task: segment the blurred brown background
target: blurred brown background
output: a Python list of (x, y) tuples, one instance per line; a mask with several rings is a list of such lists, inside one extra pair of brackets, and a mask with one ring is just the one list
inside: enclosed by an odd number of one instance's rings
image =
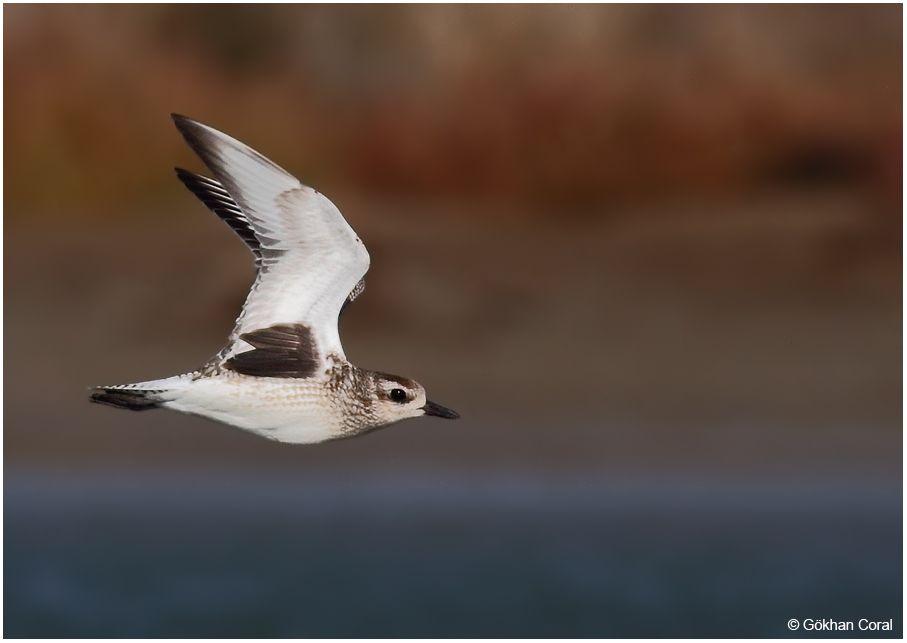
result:
[[(5, 8), (6, 364), (6, 464), (125, 462), (124, 456), (208, 458), (236, 457), (346, 459), (346, 450), (380, 462), (416, 449), (422, 457), (527, 464), (559, 454), (565, 465), (591, 458), (609, 466), (631, 459), (658, 469), (680, 463), (738, 471), (745, 462), (767, 476), (777, 466), (900, 475), (901, 41), (900, 6), (468, 6), (219, 6), (12, 6)], [(198, 118), (247, 142), (332, 197), (374, 255), (368, 293), (350, 312), (342, 330), (354, 362), (423, 379), (434, 397), (464, 412), (459, 424), (418, 422), (358, 441), (313, 450), (281, 447), (165, 413), (132, 416), (83, 403), (87, 385), (152, 378), (195, 367), (216, 351), (231, 326), (252, 276), (246, 250), (175, 181), (170, 166), (201, 167), (171, 126), (171, 110)]]
[[(902, 9), (900, 5), (569, 6), (8, 5), (4, 7), (5, 471), (41, 476), (147, 471), (313, 474), (452, 475), (456, 479), (658, 480), (720, 489), (750, 483), (794, 490), (812, 485), (870, 487), (899, 512), (902, 464), (901, 419)], [(367, 290), (341, 323), (347, 354), (358, 365), (411, 376), (425, 385), (431, 398), (462, 413), (460, 422), (414, 420), (359, 439), (311, 447), (274, 444), (203, 420), (162, 412), (131, 414), (87, 403), (87, 386), (152, 379), (197, 368), (221, 347), (252, 281), (252, 259), (241, 243), (177, 182), (171, 167), (203, 168), (171, 125), (169, 112), (182, 113), (236, 136), (330, 197), (361, 236), (373, 256)], [(594, 630), (552, 630), (553, 635), (608, 635)], [(719, 633), (775, 635), (757, 628)]]

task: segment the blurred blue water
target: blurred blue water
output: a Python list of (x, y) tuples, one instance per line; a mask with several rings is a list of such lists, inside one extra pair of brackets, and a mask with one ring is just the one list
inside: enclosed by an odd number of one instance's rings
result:
[(196, 478), (154, 475), (53, 477), (6, 473), (4, 495), (4, 637), (765, 637), (814, 636), (809, 632), (787, 630), (787, 619), (894, 620), (894, 637), (902, 633), (902, 526), (900, 489), (888, 487), (780, 486), (544, 480), (521, 478), (478, 480), (454, 476), (394, 479), (385, 476), (235, 479), (224, 475)]

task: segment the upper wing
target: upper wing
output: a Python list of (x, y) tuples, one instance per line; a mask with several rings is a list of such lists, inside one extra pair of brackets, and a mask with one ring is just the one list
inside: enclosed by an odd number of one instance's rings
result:
[[(224, 360), (254, 348), (241, 335), (280, 324), (304, 324), (310, 328), (320, 358), (331, 352), (343, 355), (337, 324), (339, 314), (346, 301), (356, 297), (359, 283), (369, 267), (369, 255), (364, 245), (333, 204), (321, 194), (303, 184), (257, 152), (225, 134), (187, 118), (173, 114), (174, 122), (187, 142), (216, 177), (217, 182), (202, 178), (186, 185), (232, 227), (255, 252), (258, 275), (227, 346), (220, 357)], [(250, 228), (258, 247), (246, 237)]]
[[(246, 244), (254, 254), (256, 268), (260, 268), (262, 258), (260, 245), (251, 225), (239, 207), (216, 180), (179, 168), (175, 168), (178, 177), (189, 190), (193, 192), (207, 207), (227, 224)], [(364, 291), (365, 281), (363, 277), (348, 295), (341, 308), (341, 315), (354, 300)]]

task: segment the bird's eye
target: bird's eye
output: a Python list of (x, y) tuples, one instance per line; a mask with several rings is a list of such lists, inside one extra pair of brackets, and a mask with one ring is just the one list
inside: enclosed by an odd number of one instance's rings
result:
[(400, 403), (406, 401), (407, 397), (405, 391), (399, 388), (395, 388), (390, 391), (390, 398), (394, 401)]

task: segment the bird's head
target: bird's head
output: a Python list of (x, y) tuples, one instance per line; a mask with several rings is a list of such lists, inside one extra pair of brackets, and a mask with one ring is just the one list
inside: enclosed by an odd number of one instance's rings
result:
[(389, 424), (400, 420), (428, 415), (451, 419), (458, 419), (460, 414), (427, 400), (424, 388), (416, 382), (408, 378), (382, 373), (374, 373), (377, 399), (375, 410), (378, 418), (383, 424)]

